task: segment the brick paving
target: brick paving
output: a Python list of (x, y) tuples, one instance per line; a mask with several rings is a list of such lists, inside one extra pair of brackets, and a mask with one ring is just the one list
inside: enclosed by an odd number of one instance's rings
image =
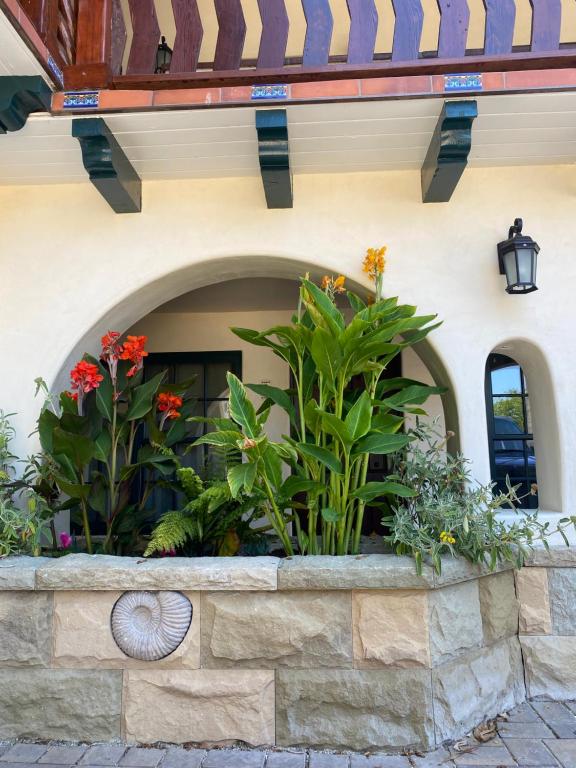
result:
[(85, 768), (451, 768), (576, 768), (576, 701), (563, 703), (539, 700), (521, 705), (498, 721), (498, 736), (485, 744), (480, 744), (471, 738), (455, 745), (446, 745), (435, 752), (425, 755), (338, 754), (329, 752), (296, 750), (185, 749), (176, 747), (156, 748), (132, 747), (116, 744), (74, 745), (28, 743), (0, 744), (0, 768)]

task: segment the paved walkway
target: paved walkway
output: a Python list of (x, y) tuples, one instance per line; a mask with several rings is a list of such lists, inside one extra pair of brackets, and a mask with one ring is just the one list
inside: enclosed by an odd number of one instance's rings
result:
[(472, 739), (463, 740), (456, 745), (425, 756), (412, 755), (408, 756), (341, 754), (322, 752), (223, 749), (205, 750), (174, 748), (142, 748), (111, 744), (83, 746), (29, 743), (0, 744), (0, 768), (73, 768), (192, 768), (466, 768), (576, 768), (576, 701), (563, 704), (547, 701), (534, 701), (529, 704), (523, 704), (498, 721), (498, 736), (482, 745)]

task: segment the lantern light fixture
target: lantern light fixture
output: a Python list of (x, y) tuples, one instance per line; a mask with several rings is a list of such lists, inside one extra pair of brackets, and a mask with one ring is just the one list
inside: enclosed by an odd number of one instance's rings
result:
[(161, 42), (158, 46), (156, 57), (156, 63), (155, 74), (167, 74), (170, 70), (171, 61), (173, 52), (166, 42), (166, 38), (162, 35)]
[(509, 231), (508, 239), (498, 244), (498, 255), (500, 274), (505, 275), (507, 282), (506, 292), (510, 294), (526, 294), (538, 290), (536, 283), (538, 254), (540, 250), (539, 246), (531, 237), (522, 234), (523, 222), (522, 218), (517, 218)]

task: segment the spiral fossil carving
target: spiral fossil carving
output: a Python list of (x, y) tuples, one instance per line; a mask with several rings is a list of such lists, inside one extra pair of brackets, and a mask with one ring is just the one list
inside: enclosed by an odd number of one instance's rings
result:
[(119, 648), (129, 657), (146, 661), (154, 661), (162, 659), (174, 652), (180, 645), (186, 636), (192, 620), (192, 606), (188, 598), (179, 592), (167, 591), (150, 592), (146, 591), (125, 592), (117, 601), (113, 608), (111, 616), (111, 628), (114, 639)]

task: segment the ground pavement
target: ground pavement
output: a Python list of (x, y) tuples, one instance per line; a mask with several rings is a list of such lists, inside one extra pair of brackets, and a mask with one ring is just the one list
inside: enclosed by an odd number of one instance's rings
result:
[(564, 704), (548, 701), (533, 701), (519, 706), (498, 723), (498, 736), (485, 744), (480, 744), (472, 739), (457, 743), (456, 748), (447, 747), (425, 756), (402, 756), (345, 754), (311, 751), (240, 750), (236, 749), (190, 750), (175, 747), (157, 748), (143, 748), (112, 744), (103, 744), (82, 746), (30, 743), (0, 744), (0, 768), (73, 768), (205, 768), (472, 768), (576, 768), (576, 701)]

